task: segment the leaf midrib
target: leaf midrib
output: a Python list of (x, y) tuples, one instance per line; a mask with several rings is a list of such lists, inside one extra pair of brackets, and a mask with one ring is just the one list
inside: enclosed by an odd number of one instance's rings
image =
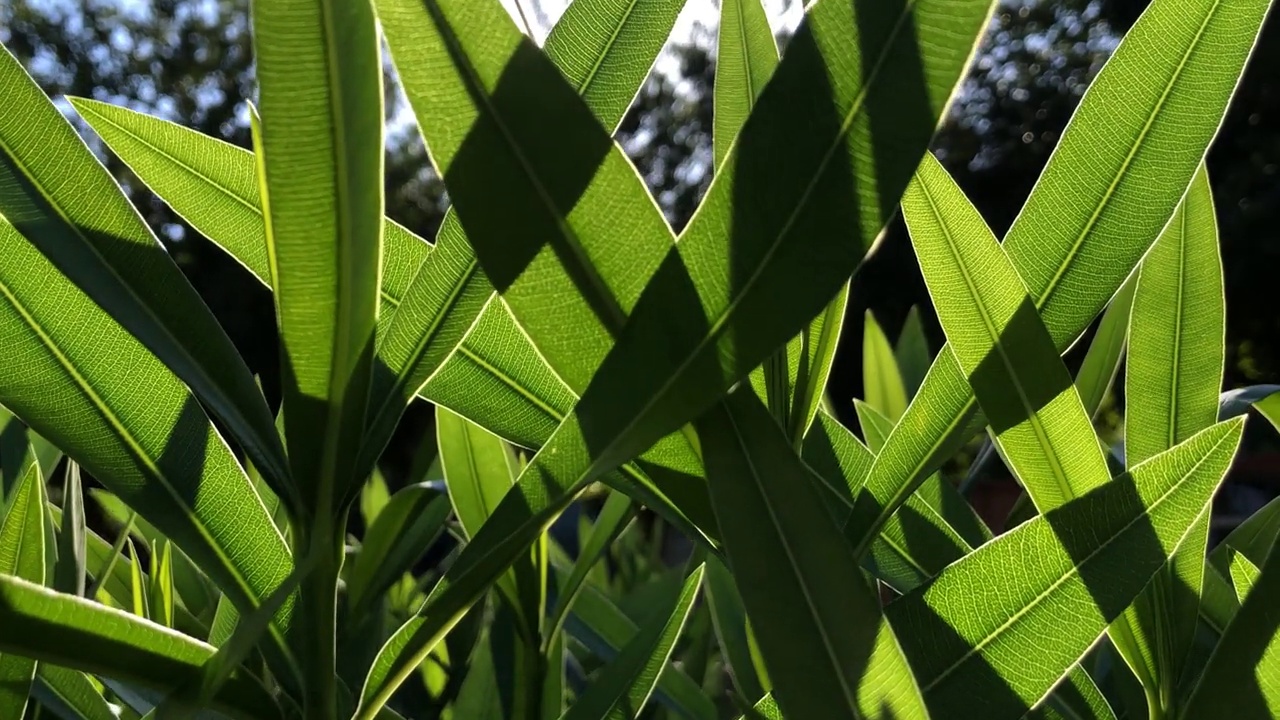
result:
[[(945, 669), (926, 686), (922, 688), (922, 692), (928, 692), (1003, 633), (1027, 615), (1065, 583), (1080, 573), (1079, 569), (1091, 561), (1136, 525), (1148, 517), (1173, 494), (1179, 490), (1222, 445), (1231, 439), (1230, 433), (1226, 433), (1201, 455), (1187, 472), (1174, 484), (1146, 507), (1145, 511), (1137, 514), (1109, 538), (1079, 561), (1074, 561), (1071, 569), (975, 644), (956, 661)], [(1192, 525), (1208, 510), (1207, 505), (1197, 515)], [(1173, 549), (1183, 540), (1181, 536)]]
[(593, 83), (595, 78), (621, 34), (622, 30), (628, 22), (637, 5), (640, 0), (630, 0), (629, 4), (618, 23), (613, 26), (611, 33), (602, 51), (596, 55), (592, 66), (576, 89), (579, 97), (583, 97)]
[[(1058, 485), (1064, 501), (1073, 497), (1074, 493), (1058, 455), (1057, 449), (1050, 439), (1037, 410), (1030, 401), (1016, 365), (1009, 356), (987, 306), (985, 294), (980, 293), (948, 224), (936, 203), (928, 183), (922, 180), (918, 185), (945, 239), (953, 261), (963, 278), (970, 297), (982, 320), (985, 329), (1006, 370), (1038, 443), (1045, 452), (1044, 456)], [(997, 245), (996, 252), (1003, 255), (1003, 249)], [(995, 439), (1003, 445), (1001, 437)], [(1024, 288), (1022, 294), (1025, 299), (1026, 293)], [(1008, 258), (998, 258), (1007, 262)]]
[[(1113, 196), (1154, 124), (1157, 117), (1182, 74), (1190, 57), (1197, 49), (1206, 29), (1222, 4), (1223, 0), (1215, 0), (1183, 55), (1155, 105), (1102, 198), (1096, 205), (1088, 221), (1075, 240), (1063, 261), (1039, 298), (1032, 298), (1038, 311), (1047, 305), (1090, 233)], [(1016, 219), (1010, 234), (1019, 226)]]

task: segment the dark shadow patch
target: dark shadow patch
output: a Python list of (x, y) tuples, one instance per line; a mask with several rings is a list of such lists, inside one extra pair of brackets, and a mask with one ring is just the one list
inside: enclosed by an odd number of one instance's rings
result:
[[(1057, 358), (1059, 354), (1030, 299), (1025, 296), (998, 341), (1000, 350), (993, 348), (970, 375), (969, 381), (994, 433), (998, 435), (1026, 421), (1032, 412), (1039, 411), (1059, 395), (1073, 386), (1072, 378), (1061, 361), (1044, 362), (1044, 358)], [(1009, 368), (1016, 368), (1020, 378), (1023, 396), (1013, 386)]]

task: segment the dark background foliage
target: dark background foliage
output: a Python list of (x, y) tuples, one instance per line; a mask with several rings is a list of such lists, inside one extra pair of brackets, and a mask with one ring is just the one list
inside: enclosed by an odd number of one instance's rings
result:
[[(84, 95), (154, 113), (243, 146), (248, 144), (246, 99), (255, 93), (246, 0), (0, 0), (0, 40), (19, 56), (50, 95)], [(939, 155), (999, 236), (1010, 226), (1087, 86), (1147, 0), (1003, 0), (950, 116), (934, 144)], [(1209, 160), (1222, 238), (1228, 307), (1226, 388), (1280, 380), (1280, 315), (1274, 283), (1280, 255), (1280, 19), (1272, 15)], [(711, 120), (714, 73), (714, 28), (698, 26), (687, 41), (672, 44), (665, 59), (646, 82), (617, 135), (677, 230), (687, 222), (711, 178)], [(277, 358), (270, 296), (238, 264), (188, 228), (111, 157), (104, 157), (230, 334), (271, 395), (275, 395)], [(837, 412), (853, 423), (850, 398), (861, 395), (861, 341), (864, 312), (870, 308), (893, 339), (912, 305), (930, 306), (903, 224), (895, 222), (882, 246), (855, 277), (843, 338), (828, 389)], [(389, 215), (426, 237), (433, 235), (448, 201), (400, 102), (388, 102), (389, 135), (386, 185)], [(1220, 504), (1221, 525), (1227, 525), (1276, 493), (1279, 464), (1268, 451), (1277, 445), (1260, 422), (1254, 422), (1247, 452), (1234, 469), (1232, 488)], [(393, 485), (404, 476), (431, 423), (430, 410), (419, 402), (383, 460)], [(935, 351), (943, 335), (928, 310), (925, 324)], [(523, 0), (532, 17), (546, 25), (546, 14), (535, 0)], [(1108, 420), (1114, 433), (1119, 415), (1113, 410)], [(1078, 347), (1068, 358), (1077, 364), (1083, 355)]]

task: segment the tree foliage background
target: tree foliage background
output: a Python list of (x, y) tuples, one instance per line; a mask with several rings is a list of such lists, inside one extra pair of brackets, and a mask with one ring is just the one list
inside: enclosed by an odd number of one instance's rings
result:
[[(247, 98), (255, 95), (247, 0), (0, 0), (0, 40), (13, 50), (50, 95), (80, 95), (121, 104), (171, 119), (241, 146), (249, 145)], [(1120, 38), (1146, 6), (1146, 0), (1003, 0), (951, 115), (933, 148), (999, 236), (1009, 227), (1048, 158), (1075, 105)], [(1280, 265), (1280, 18), (1272, 16), (1264, 29), (1252, 62), (1209, 159), (1222, 241), (1228, 306), (1226, 387), (1280, 381), (1280, 321), (1273, 282)], [(715, 28), (696, 22), (692, 30), (672, 42), (633, 105), (617, 136), (677, 230), (686, 223), (711, 178), (711, 100), (715, 69)], [(196, 235), (113, 159), (103, 156), (214, 311), (272, 397), (277, 395), (275, 332), (269, 294), (227, 255)], [(928, 297), (901, 221), (855, 279), (844, 334), (829, 386), (836, 413), (851, 420), (850, 398), (861, 395), (861, 339), (864, 311), (871, 308), (890, 337), (895, 337), (912, 304), (928, 308)], [(401, 102), (388, 103), (387, 214), (428, 238), (432, 236), (448, 203)], [(1253, 453), (1236, 468), (1234, 490), (1223, 495), (1221, 510), (1232, 516), (1247, 513), (1280, 490), (1263, 433), (1253, 434)], [(406, 469), (432, 415), (420, 407), (408, 416), (384, 460), (393, 476)], [(555, 8), (542, 7), (543, 0), (521, 0), (528, 18), (544, 32)], [(944, 338), (927, 310), (924, 324), (936, 350)], [(775, 0), (770, 5), (797, 15), (799, 0)], [(1072, 352), (1068, 365), (1079, 362), (1083, 352)]]

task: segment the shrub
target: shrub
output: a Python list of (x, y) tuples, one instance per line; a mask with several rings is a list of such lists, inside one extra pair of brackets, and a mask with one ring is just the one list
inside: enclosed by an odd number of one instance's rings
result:
[[(0, 333), (0, 401), (7, 410), (0, 574), (0, 716), (19, 719), (30, 706), (60, 717), (480, 717), (589, 719), (630, 717), (963, 718), (1269, 717), (1277, 711), (1280, 503), (1268, 505), (1208, 553), (1210, 503), (1236, 452), (1248, 406), (1280, 420), (1274, 386), (1222, 390), (1224, 302), (1214, 214), (1203, 161), (1268, 8), (1267, 0), (1155, 0), (1090, 88), (1016, 223), (1000, 243), (927, 147), (992, 9), (990, 0), (819, 0), (780, 60), (757, 0), (723, 0), (715, 102), (715, 178), (690, 226), (677, 239), (611, 135), (662, 46), (683, 1), (576, 0), (540, 50), (520, 32), (497, 0), (262, 0), (253, 9), (261, 114), (253, 113), (254, 153), (121, 108), (73, 97), (71, 106), (146, 185), (274, 292), (283, 389), (278, 418), (218, 323), (69, 124), (8, 53), (0, 54)], [(821, 407), (851, 275), (900, 209), (949, 344), (931, 360), (917, 326), (892, 347), (873, 322), (864, 346), (868, 396), (858, 407), (861, 440)], [(383, 98), (379, 27), (453, 206), (433, 245), (383, 217)], [(1023, 499), (996, 535), (939, 468), (985, 428), (980, 464), (996, 452), (1023, 486)], [(438, 459), (392, 494), (375, 466), (407, 406), (420, 396), (436, 405)], [(1126, 356), (1124, 446), (1108, 449), (1091, 423)], [(657, 541), (626, 530), (640, 505), (693, 544), (671, 564)], [(103, 486), (86, 492), (123, 529), (113, 545), (86, 526), (81, 467)], [(604, 495), (603, 507), (570, 541), (548, 529), (580, 499)], [(1073, 379), (1060, 357), (1101, 316), (1083, 366)], [(45, 482), (66, 453), (59, 505), (48, 500)]]

